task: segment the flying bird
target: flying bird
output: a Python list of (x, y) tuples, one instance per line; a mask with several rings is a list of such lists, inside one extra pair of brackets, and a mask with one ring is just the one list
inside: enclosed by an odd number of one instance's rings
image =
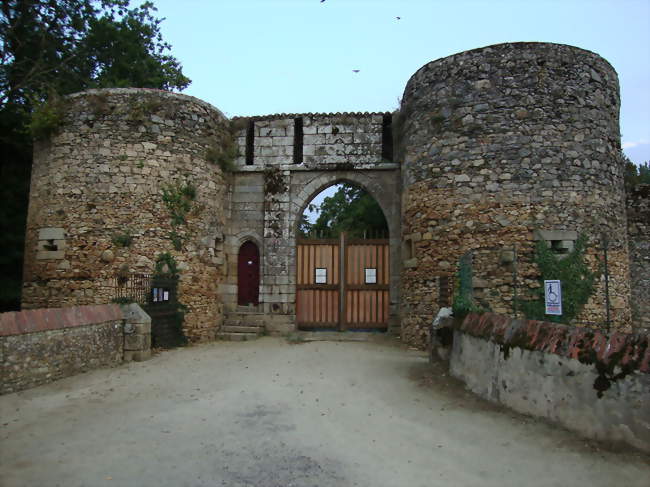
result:
[(399, 20), (402, 18), (399, 16), (397, 16), (396, 19)]
[(355, 73), (359, 73), (361, 71), (358, 69), (353, 69), (352, 71)]

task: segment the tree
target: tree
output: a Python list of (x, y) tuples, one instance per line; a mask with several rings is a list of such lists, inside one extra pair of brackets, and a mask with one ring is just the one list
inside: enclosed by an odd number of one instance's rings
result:
[(628, 190), (639, 184), (650, 184), (650, 162), (641, 163), (639, 166), (635, 164), (624, 155), (623, 156), (625, 163), (625, 185)]
[(129, 0), (3, 0), (0, 5), (0, 152), (2, 159), (0, 174), (3, 184), (1, 193), (3, 204), (0, 208), (0, 230), (3, 236), (3, 247), (0, 253), (0, 311), (18, 308), (22, 275), (22, 258), (32, 153), (32, 139), (27, 128), (34, 109), (54, 95), (63, 95), (91, 88), (130, 86), (182, 90), (191, 82), (182, 72), (179, 62), (168, 53), (170, 46), (162, 40), (159, 25), (163, 21), (154, 17), (155, 8), (150, 1), (129, 9)]
[(355, 185), (343, 183), (333, 196), (326, 197), (320, 207), (320, 213), (316, 221), (309, 229), (312, 235), (324, 238), (334, 238), (342, 232), (347, 232), (351, 237), (388, 236), (388, 228), (386, 220), (381, 208), (373, 197), (363, 189)]

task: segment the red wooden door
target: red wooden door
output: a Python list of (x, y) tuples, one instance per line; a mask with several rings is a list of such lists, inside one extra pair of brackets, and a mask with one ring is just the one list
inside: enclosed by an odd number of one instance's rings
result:
[(242, 305), (246, 306), (259, 304), (259, 285), (260, 279), (259, 264), (259, 251), (257, 245), (250, 241), (246, 241), (240, 248), (238, 258), (238, 305)]

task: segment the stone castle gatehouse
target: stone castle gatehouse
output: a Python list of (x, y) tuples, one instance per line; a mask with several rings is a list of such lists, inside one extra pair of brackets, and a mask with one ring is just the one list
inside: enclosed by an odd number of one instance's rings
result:
[[(614, 326), (629, 329), (632, 319), (626, 202), (620, 153), (618, 77), (612, 67), (596, 54), (570, 46), (538, 43), (517, 43), (492, 46), (458, 54), (426, 64), (408, 81), (398, 113), (285, 114), (228, 120), (218, 109), (194, 97), (148, 89), (91, 90), (68, 97), (63, 124), (58, 132), (35, 146), (26, 243), (23, 304), (26, 309), (110, 302), (116, 276), (152, 272), (162, 253), (172, 255), (180, 270), (179, 299), (188, 308), (183, 329), (191, 341), (214, 340), (228, 314), (238, 311), (238, 257), (244, 244), (256, 246), (259, 258), (259, 310), (269, 333), (295, 330), (297, 229), (300, 216), (311, 198), (330, 185), (347, 180), (366, 189), (380, 204), (389, 224), (389, 326), (411, 344), (421, 345), (433, 315), (449, 302), (459, 256), (474, 251), (475, 292), (494, 311), (512, 312), (512, 254), (517, 252), (521, 287), (532, 286), (536, 275), (530, 259), (535, 239), (543, 238), (560, 250), (570, 248), (580, 233), (589, 238), (589, 263), (597, 270), (601, 234), (609, 235), (609, 288)], [(602, 279), (581, 318), (596, 323), (604, 320)]]

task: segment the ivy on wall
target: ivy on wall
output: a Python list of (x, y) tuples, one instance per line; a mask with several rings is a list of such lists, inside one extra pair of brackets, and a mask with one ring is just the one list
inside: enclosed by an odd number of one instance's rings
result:
[(161, 277), (176, 278), (178, 277), (179, 271), (177, 263), (173, 256), (170, 253), (166, 252), (158, 255), (156, 259), (155, 268), (155, 276)]
[(192, 207), (192, 204), (196, 197), (196, 187), (190, 182), (183, 183), (177, 182), (162, 187), (163, 194), (162, 199), (170, 214), (171, 219), (172, 231), (169, 236), (175, 250), (181, 250), (186, 237), (177, 231), (178, 227), (186, 223), (187, 216)]
[(455, 290), (453, 298), (452, 309), (454, 317), (459, 318), (463, 318), (470, 313), (482, 313), (486, 311), (474, 303), (472, 295), (473, 291), (472, 258), (471, 252), (468, 252), (459, 259), (458, 270), (456, 274), (455, 285)]
[[(591, 271), (585, 259), (587, 237), (581, 234), (576, 241), (573, 250), (567, 254), (563, 254), (561, 258), (551, 250), (545, 240), (539, 240), (536, 244), (533, 260), (537, 265), (540, 273), (539, 278), (540, 286), (531, 291), (528, 297), (518, 301), (518, 306), (527, 318), (562, 323), (569, 323), (577, 317), (580, 313), (595, 289), (596, 273)], [(545, 314), (544, 280), (560, 280), (562, 284), (562, 315), (558, 316)]]

